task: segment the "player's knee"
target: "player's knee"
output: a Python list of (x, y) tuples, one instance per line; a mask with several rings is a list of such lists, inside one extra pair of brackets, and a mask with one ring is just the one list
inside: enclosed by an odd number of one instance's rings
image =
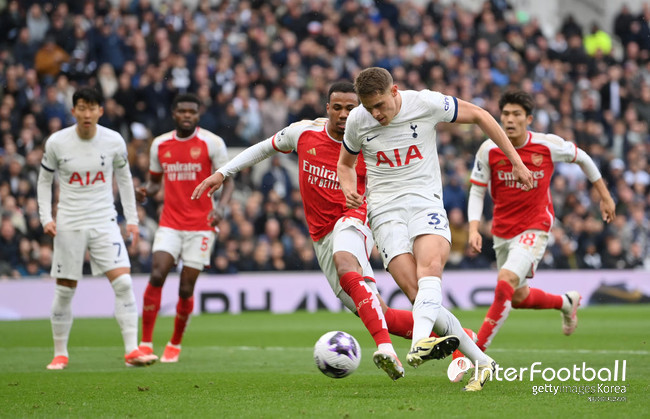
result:
[(123, 274), (114, 279), (111, 283), (112, 286), (116, 295), (120, 295), (132, 292), (132, 281), (131, 276), (127, 274)]
[(194, 290), (194, 286), (191, 284), (181, 284), (179, 287), (179, 297), (182, 299), (187, 299), (191, 297), (192, 297)]
[(166, 276), (159, 270), (154, 269), (151, 273), (149, 281), (150, 284), (155, 287), (162, 287), (164, 284)]
[(518, 306), (528, 297), (529, 293), (528, 287), (521, 287), (523, 288), (516, 289), (513, 295), (512, 300), (512, 306), (516, 308)]
[(333, 260), (337, 271), (337, 275), (340, 277), (346, 273), (351, 272), (356, 272), (362, 275), (362, 270), (355, 256), (348, 252), (336, 252), (333, 256)]
[(505, 270), (501, 270), (498, 275), (497, 280), (498, 281), (504, 281), (508, 283), (515, 289), (519, 286), (519, 284), (520, 280), (518, 276), (512, 272)]

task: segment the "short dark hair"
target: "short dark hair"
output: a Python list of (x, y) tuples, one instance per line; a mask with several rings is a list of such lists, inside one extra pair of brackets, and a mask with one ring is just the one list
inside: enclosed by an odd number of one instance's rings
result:
[(339, 81), (332, 84), (329, 89), (327, 98), (329, 103), (332, 94), (336, 92), (349, 93), (356, 93), (354, 87), (353, 83), (346, 81)]
[(504, 93), (501, 97), (499, 101), (499, 108), (501, 112), (506, 104), (514, 104), (519, 105), (525, 110), (526, 116), (531, 115), (533, 111), (534, 107), (534, 100), (532, 96), (528, 93), (522, 90), (512, 90)]
[(201, 106), (201, 102), (199, 98), (195, 94), (189, 93), (185, 93), (181, 94), (178, 94), (174, 99), (171, 106), (172, 110), (176, 109), (177, 105), (182, 102), (187, 102), (196, 103), (199, 107)]
[(97, 89), (93, 87), (85, 86), (75, 91), (72, 98), (73, 107), (75, 107), (78, 101), (81, 100), (89, 104), (96, 104), (101, 106), (103, 102), (103, 96), (101, 92)]

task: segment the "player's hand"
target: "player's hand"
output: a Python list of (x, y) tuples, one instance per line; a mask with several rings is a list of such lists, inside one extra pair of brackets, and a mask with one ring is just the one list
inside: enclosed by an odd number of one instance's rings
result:
[(347, 193), (344, 192), (344, 193), (346, 200), (346, 206), (349, 208), (355, 209), (360, 207), (363, 204), (364, 200), (363, 196), (359, 194), (355, 191), (351, 191)]
[(614, 220), (616, 216), (615, 211), (615, 204), (612, 198), (609, 197), (600, 201), (600, 208), (603, 220), (607, 223), (609, 223)]
[(135, 194), (137, 202), (142, 203), (147, 199), (147, 190), (145, 186), (141, 186), (137, 188), (136, 187)]
[(222, 207), (218, 207), (212, 210), (211, 210), (209, 214), (208, 215), (208, 222), (211, 227), (214, 227), (218, 225), (220, 221), (224, 218), (225, 211)]
[(482, 238), (481, 234), (477, 231), (470, 231), (468, 240), (468, 244), (470, 245), (471, 250), (478, 254), (479, 253), (481, 253), (482, 247)]
[(225, 178), (220, 172), (216, 172), (210, 176), (202, 181), (195, 189), (192, 194), (191, 198), (192, 200), (199, 199), (202, 194), (207, 190), (207, 194), (209, 197), (222, 186)]
[(129, 237), (131, 237), (132, 243), (131, 241), (131, 246), (134, 250), (136, 248), (139, 238), (139, 227), (136, 225), (131, 224), (127, 224), (126, 229), (128, 238)]
[(533, 187), (533, 177), (531, 171), (523, 164), (515, 165), (513, 167), (513, 173), (515, 180), (521, 184), (524, 191), (530, 191)]
[(51, 237), (55, 237), (57, 233), (56, 230), (56, 222), (54, 221), (52, 221), (48, 223), (43, 227), (44, 233), (45, 233)]

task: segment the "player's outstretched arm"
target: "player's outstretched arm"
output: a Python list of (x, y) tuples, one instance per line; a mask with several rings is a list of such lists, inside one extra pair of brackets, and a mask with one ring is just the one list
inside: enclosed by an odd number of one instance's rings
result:
[(484, 203), (484, 199), (487, 188), (485, 187), (472, 184), (470, 189), (468, 203), (468, 210), (469, 230), (468, 243), (473, 251), (477, 253), (480, 253), (482, 249), (482, 237), (479, 231), (480, 222), (483, 210)]
[(469, 222), (469, 232), (468, 243), (473, 251), (477, 253), (481, 253), (482, 247), (482, 237), (479, 231), (479, 221), (474, 220)]
[[(209, 197), (222, 186), (225, 178), (231, 177), (243, 169), (254, 165), (261, 161), (280, 152), (274, 148), (272, 137), (249, 147), (237, 155), (224, 166), (218, 169), (218, 172), (210, 176), (197, 186), (192, 194), (192, 199), (198, 199), (207, 189)], [(222, 176), (216, 176), (218, 173)]]
[(138, 225), (131, 224), (127, 224), (126, 227), (127, 237), (130, 237), (132, 241), (131, 242), (131, 249), (135, 249), (138, 243), (139, 239), (139, 229)]
[(601, 174), (597, 167), (589, 155), (584, 150), (577, 148), (575, 159), (575, 163), (579, 165), (589, 180), (597, 190), (601, 198), (600, 208), (602, 217), (607, 224), (615, 219), (615, 204), (605, 184)]
[(217, 191), (221, 187), (223, 183), (225, 178), (223, 174), (217, 171), (201, 182), (195, 189), (192, 194), (191, 199), (198, 199), (203, 193), (207, 191), (207, 195), (211, 197), (213, 193)]
[(614, 220), (616, 216), (615, 211), (615, 205), (614, 201), (609, 192), (602, 178), (601, 178), (593, 183), (601, 198), (600, 207), (602, 217), (605, 222), (609, 223)]
[(149, 181), (143, 186), (141, 186), (135, 190), (135, 194), (137, 202), (143, 203), (148, 196), (154, 196), (158, 193), (162, 186), (163, 173), (150, 173), (149, 177)]
[(339, 158), (337, 165), (337, 173), (342, 191), (346, 199), (346, 206), (350, 208), (359, 208), (363, 203), (363, 197), (357, 191), (357, 175), (354, 167), (356, 162), (357, 156), (347, 151), (346, 147), (341, 147)]
[(471, 103), (458, 99), (458, 115), (455, 123), (472, 123), (478, 125), (483, 131), (504, 153), (513, 165), (513, 174), (515, 178), (523, 187), (526, 191), (532, 189), (533, 183), (532, 173), (526, 167), (505, 133), (495, 119), (485, 110)]

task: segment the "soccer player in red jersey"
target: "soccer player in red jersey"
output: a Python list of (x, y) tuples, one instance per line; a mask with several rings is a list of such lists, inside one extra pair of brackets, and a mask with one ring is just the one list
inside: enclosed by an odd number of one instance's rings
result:
[(149, 196), (155, 196), (164, 184), (164, 203), (159, 225), (154, 238), (153, 249), (152, 271), (144, 296), (142, 322), (142, 338), (139, 348), (146, 353), (153, 353), (152, 336), (161, 301), (162, 288), (171, 269), (182, 259), (183, 265), (180, 274), (179, 296), (173, 334), (163, 353), (160, 362), (177, 362), (180, 354), (182, 337), (194, 306), (193, 296), (195, 284), (203, 267), (209, 265), (211, 252), (215, 238), (215, 227), (222, 217), (230, 199), (234, 186), (231, 181), (226, 182), (217, 207), (208, 195), (192, 201), (188, 200), (199, 181), (227, 162), (227, 151), (224, 141), (217, 135), (198, 127), (200, 100), (193, 94), (180, 94), (172, 102), (172, 117), (177, 128), (154, 139), (150, 151), (150, 171), (148, 184), (137, 189), (136, 197), (141, 203)]
[(492, 140), (486, 140), (478, 150), (471, 176), (471, 186), (468, 207), (469, 229), (469, 244), (474, 251), (481, 252), (482, 238), (478, 230), (482, 212), (485, 193), (488, 188), (494, 203), (492, 230), (498, 270), (497, 283), (494, 300), (479, 331), (477, 343), (482, 350), (487, 349), (512, 308), (547, 309), (561, 309), (564, 335), (571, 335), (577, 326), (577, 311), (581, 297), (577, 291), (570, 291), (563, 295), (553, 295), (536, 288), (529, 287), (528, 283), (544, 253), (548, 240), (549, 233), (554, 221), (554, 212), (550, 192), (550, 184), (556, 162), (577, 163), (601, 197), (600, 207), (603, 220), (608, 223), (615, 218), (615, 204), (593, 160), (574, 144), (555, 135), (531, 132), (526, 129), (532, 123), (533, 99), (528, 93), (521, 91), (510, 91), (500, 97), (501, 123), (508, 137), (528, 169), (532, 170), (534, 182), (531, 190), (524, 192), (518, 182), (511, 175), (512, 168), (510, 162)]
[[(285, 128), (271, 137), (247, 149), (200, 184), (192, 195), (192, 199), (199, 199), (207, 189), (209, 195), (220, 188), (223, 180), (241, 170), (280, 152), (287, 153), (296, 150), (299, 161), (299, 184), (307, 222), (319, 263), (333, 291), (346, 307), (359, 316), (377, 344), (378, 349), (373, 356), (373, 361), (395, 381), (404, 375), (404, 370), (394, 351), (389, 333), (409, 338), (414, 324), (411, 311), (390, 309), (378, 294), (368, 256), (374, 244), (370, 231), (366, 224), (366, 203), (356, 209), (348, 208), (338, 182), (336, 170), (348, 113), (359, 104), (352, 82), (337, 82), (331, 86), (328, 95), (327, 112), (328, 118), (297, 122)], [(363, 196), (365, 189), (365, 163), (360, 157), (356, 165), (358, 192)]]

